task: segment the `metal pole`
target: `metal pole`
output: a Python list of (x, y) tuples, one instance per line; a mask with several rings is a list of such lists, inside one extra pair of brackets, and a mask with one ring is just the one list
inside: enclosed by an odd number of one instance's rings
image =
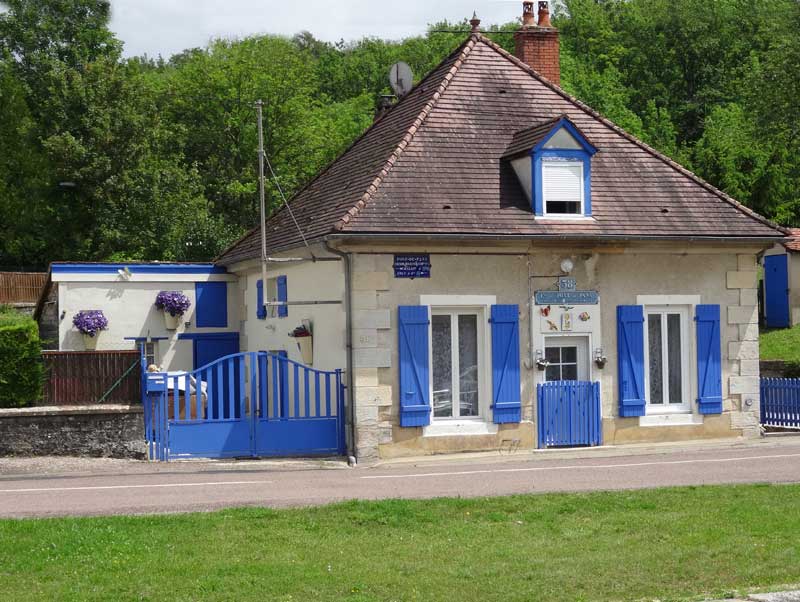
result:
[(266, 235), (266, 219), (265, 196), (264, 169), (264, 159), (265, 155), (263, 137), (263, 101), (259, 99), (256, 103), (258, 123), (258, 157), (259, 179), (260, 218), (261, 240), (261, 274), (263, 291), (262, 302), (266, 302), (267, 298), (266, 294), (267, 288), (267, 258)]

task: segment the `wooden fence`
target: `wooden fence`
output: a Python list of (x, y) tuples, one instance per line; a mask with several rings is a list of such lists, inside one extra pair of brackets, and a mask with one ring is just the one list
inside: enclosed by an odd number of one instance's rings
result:
[(46, 280), (46, 273), (30, 272), (0, 272), (0, 303), (35, 303), (38, 299), (41, 290)]
[(112, 351), (49, 351), (41, 352), (45, 369), (45, 379), (43, 405), (88, 405), (100, 403), (136, 403), (141, 401), (141, 377), (140, 354), (135, 350), (116, 350)]

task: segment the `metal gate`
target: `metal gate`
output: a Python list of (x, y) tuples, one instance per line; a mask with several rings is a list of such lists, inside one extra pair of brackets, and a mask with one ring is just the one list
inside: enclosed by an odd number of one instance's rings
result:
[(343, 455), (345, 451), (344, 387), (341, 370), (320, 371), (275, 354), (264, 352), (249, 352), (229, 355), (190, 372), (148, 373), (146, 378), (144, 399), (145, 433), (150, 459), (157, 460), (198, 457), (211, 458), (328, 455)]
[(760, 420), (762, 425), (774, 427), (800, 428), (800, 379), (794, 378), (760, 378)]
[(602, 444), (602, 428), (599, 383), (576, 381), (555, 381), (537, 384), (538, 431), (538, 444), (540, 448), (551, 447), (595, 446)]

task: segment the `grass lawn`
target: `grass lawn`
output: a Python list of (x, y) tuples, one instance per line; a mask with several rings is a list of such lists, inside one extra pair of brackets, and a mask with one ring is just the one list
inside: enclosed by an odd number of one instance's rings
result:
[(0, 600), (192, 600), (325, 601), (443, 600), (460, 602), (487, 601), (676, 600), (707, 594), (721, 596), (752, 587), (773, 588), (800, 582), (800, 485), (750, 485), (575, 494), (556, 494), (463, 500), (351, 502), (319, 508), (291, 510), (247, 509), (188, 515), (0, 521)]
[(760, 336), (760, 356), (762, 360), (780, 360), (800, 362), (800, 325), (791, 328), (770, 330), (762, 332)]

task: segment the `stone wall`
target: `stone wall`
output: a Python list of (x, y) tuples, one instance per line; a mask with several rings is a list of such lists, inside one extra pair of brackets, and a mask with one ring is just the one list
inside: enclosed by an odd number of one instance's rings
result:
[(13, 409), (0, 409), (0, 456), (76, 456), (145, 459), (145, 450), (142, 406), (106, 405), (101, 406), (66, 407), (61, 406)]
[(758, 303), (757, 296), (758, 277), (756, 255), (740, 254), (737, 258), (737, 270), (727, 272), (726, 284), (728, 289), (739, 293), (739, 305), (729, 305), (727, 309), (727, 321), (730, 327), (737, 328), (738, 341), (728, 341), (728, 352), (730, 376), (729, 387), (731, 427), (735, 429), (741, 429), (744, 436), (756, 436), (759, 432), (759, 411), (760, 391)]

